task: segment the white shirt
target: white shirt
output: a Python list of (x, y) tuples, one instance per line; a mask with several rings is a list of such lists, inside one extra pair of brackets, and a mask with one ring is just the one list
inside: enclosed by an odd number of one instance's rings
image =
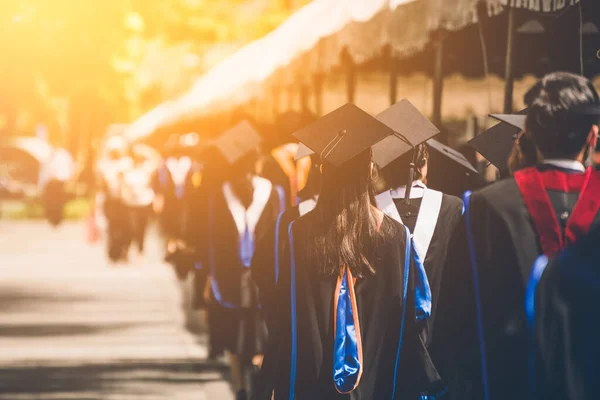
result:
[(551, 158), (549, 159), (544, 159), (543, 164), (553, 165), (560, 168), (567, 169), (576, 170), (584, 173), (586, 169), (582, 163), (576, 160), (571, 159), (555, 158)]
[(152, 169), (144, 163), (141, 163), (132, 167), (124, 172), (123, 177), (122, 198), (126, 205), (135, 207), (148, 206), (153, 202), (155, 194), (151, 186), (152, 180)]

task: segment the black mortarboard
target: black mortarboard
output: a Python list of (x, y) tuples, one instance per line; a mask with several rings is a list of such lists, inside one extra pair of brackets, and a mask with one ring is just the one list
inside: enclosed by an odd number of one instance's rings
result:
[(463, 170), (465, 174), (478, 174), (478, 172), (475, 168), (463, 154), (440, 142), (434, 139), (431, 139), (426, 142), (429, 146), (429, 150), (430, 155), (439, 153), (445, 157)]
[(480, 186), (480, 178), (478, 172), (464, 155), (460, 152), (434, 139), (427, 140), (429, 152), (427, 182), (428, 186), (448, 194), (460, 196), (467, 190), (472, 190)]
[(523, 114), (526, 110), (522, 110), (520, 114), (489, 114), (490, 117), (519, 129), (522, 131), (525, 129), (525, 124), (527, 115)]
[(298, 160), (311, 155), (315, 153), (312, 150), (302, 143), (299, 143), (299, 146), (297, 150), (296, 154), (294, 158), (294, 161), (298, 161)]
[[(377, 144), (373, 150), (379, 154), (383, 164), (386, 165), (412, 150), (416, 147), (439, 133), (439, 129), (405, 98), (377, 115), (377, 119), (381, 121), (394, 130), (395, 135)], [(414, 159), (410, 164), (409, 175), (407, 178), (407, 189), (405, 193), (405, 203), (410, 204), (410, 193), (414, 177)]]
[(232, 165), (251, 151), (257, 148), (263, 140), (259, 134), (249, 122), (244, 120), (226, 131), (217, 138), (213, 143), (229, 164)]
[(524, 129), (526, 117), (524, 114), (527, 110), (523, 110), (518, 114), (490, 114), (491, 117), (500, 121), (499, 123), (468, 141), (468, 144), (478, 152), (492, 164), (501, 170), (505, 170), (508, 165), (508, 160), (513, 149), (514, 143), (518, 136)]
[[(373, 147), (374, 154), (377, 153), (380, 161), (379, 166), (383, 167), (436, 135), (440, 132), (438, 128), (413, 105), (408, 99), (403, 99), (377, 115), (376, 118), (394, 130), (394, 136), (384, 139)], [(398, 137), (405, 139), (400, 141)]]
[[(322, 160), (327, 161), (337, 167), (350, 160), (369, 148), (395, 133), (393, 130), (352, 103), (347, 104), (333, 111), (293, 134), (298, 140), (320, 156)], [(379, 165), (378, 158), (374, 151), (373, 159)]]

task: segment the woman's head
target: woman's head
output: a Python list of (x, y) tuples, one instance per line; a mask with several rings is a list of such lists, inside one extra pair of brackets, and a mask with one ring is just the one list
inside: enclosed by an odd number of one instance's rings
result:
[(372, 254), (375, 244), (378, 239), (376, 218), (372, 204), (374, 204), (374, 194), (372, 182), (373, 167), (370, 148), (339, 167), (325, 162), (322, 169), (322, 190), (316, 207), (309, 215), (311, 232), (307, 236), (306, 250), (308, 257), (314, 265), (318, 265), (321, 273), (325, 275), (333, 275), (338, 273), (341, 266), (347, 265), (356, 276), (363, 275), (374, 272)]

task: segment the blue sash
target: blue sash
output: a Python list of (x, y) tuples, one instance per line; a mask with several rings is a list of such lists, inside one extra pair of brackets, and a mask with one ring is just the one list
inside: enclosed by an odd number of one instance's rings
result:
[(175, 195), (178, 199), (182, 199), (185, 193), (185, 180), (184, 182), (179, 184), (175, 185)]
[(525, 299), (525, 310), (529, 327), (530, 337), (529, 372), (529, 377), (530, 393), (531, 399), (535, 399), (535, 316), (535, 295), (538, 284), (548, 264), (548, 259), (546, 255), (541, 255), (536, 260), (533, 266), (526, 290)]
[(279, 211), (282, 212), (286, 210), (286, 197), (284, 188), (280, 185), (275, 185), (275, 188), (277, 192), (279, 199)]
[(297, 359), (297, 321), (296, 310), (297, 312), (296, 303), (296, 271), (294, 247), (293, 233), (292, 229), (294, 224), (293, 220), (288, 227), (288, 233), (290, 250), (290, 280), (291, 328), (291, 351), (289, 400), (294, 400), (296, 375)]
[(168, 171), (165, 165), (162, 165), (158, 170), (158, 176), (159, 182), (162, 187), (166, 187), (168, 183), (169, 176), (168, 175)]
[(246, 224), (245, 230), (239, 242), (238, 249), (239, 257), (244, 267), (249, 268), (251, 264), (252, 259), (255, 248), (255, 244), (254, 235), (250, 233), (247, 223)]
[(279, 214), (276, 220), (275, 231), (274, 255), (274, 266), (275, 280), (275, 284), (277, 284), (279, 276), (280, 265), (279, 254), (279, 236), (281, 220), (284, 212), (282, 210)]
[(472, 270), (476, 308), (477, 330), (478, 340), (480, 352), (480, 358), (482, 377), (482, 381), (484, 393), (484, 400), (489, 400), (489, 392), (487, 372), (487, 363), (484, 338), (482, 315), (482, 309), (478, 273), (477, 263), (470, 218), (470, 200), (472, 192), (468, 191), (463, 194), (463, 201), (465, 209), (466, 223), (466, 231), (467, 241)]
[(363, 362), (362, 351), (362, 344), (360, 331), (360, 327), (352, 274), (348, 267), (344, 267), (339, 276), (334, 296), (334, 345), (333, 368), (333, 379), (336, 390), (343, 395), (352, 392), (359, 384), (362, 373)]
[(416, 319), (419, 321), (427, 320), (431, 314), (432, 299), (431, 290), (423, 263), (419, 256), (415, 250), (414, 251), (414, 244), (411, 251), (416, 270), (415, 271), (415, 278), (414, 282), (415, 286), (415, 295)]

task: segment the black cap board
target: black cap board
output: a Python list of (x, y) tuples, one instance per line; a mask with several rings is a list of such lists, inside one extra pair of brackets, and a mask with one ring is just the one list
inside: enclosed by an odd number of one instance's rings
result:
[[(378, 114), (376, 118), (394, 130), (394, 136), (384, 139), (373, 147), (374, 154), (378, 154), (381, 168), (403, 155), (410, 151), (415, 147), (432, 138), (440, 132), (438, 128), (427, 118), (407, 99), (402, 100)], [(406, 140), (399, 140), (398, 137), (404, 138)]]
[(429, 145), (430, 154), (434, 152), (438, 153), (454, 163), (452, 165), (458, 165), (461, 169), (466, 175), (478, 174), (478, 172), (475, 168), (463, 154), (440, 142), (434, 139), (427, 140), (428, 147)]
[(259, 134), (249, 122), (244, 120), (221, 134), (213, 143), (227, 162), (231, 165), (235, 163), (244, 156), (259, 146), (262, 141), (261, 137)]
[[(379, 129), (386, 133), (380, 140), (375, 139), (372, 145), (374, 162), (382, 169), (391, 162), (411, 150), (416, 146), (426, 141), (439, 133), (439, 129), (432, 124), (410, 101), (404, 99), (380, 113), (375, 118), (389, 128), (386, 132), (380, 124)], [(346, 113), (356, 113), (356, 118), (373, 118), (368, 114), (352, 104), (348, 104), (323, 117), (324, 118), (339, 111), (339, 118)], [(301, 143), (294, 160), (313, 154), (310, 145), (305, 146)], [(302, 142), (304, 142), (297, 132), (296, 137)], [(368, 147), (367, 145), (354, 155), (356, 155)]]
[[(525, 129), (525, 124), (527, 116), (523, 114), (489, 114), (490, 117), (519, 129), (522, 131)], [(523, 112), (527, 110), (523, 110)]]
[(508, 160), (513, 149), (514, 143), (518, 136), (523, 131), (525, 124), (526, 116), (525, 114), (527, 110), (525, 109), (516, 114), (490, 114), (491, 117), (500, 121), (500, 122), (467, 142), (472, 147), (492, 164), (501, 170), (505, 170), (508, 166)]
[(302, 143), (299, 143), (299, 146), (297, 150), (296, 154), (294, 158), (294, 161), (298, 161), (298, 160), (311, 155), (315, 153), (312, 150)]
[[(338, 167), (384, 139), (394, 134), (393, 130), (352, 103), (348, 103), (333, 111), (295, 133), (295, 137), (320, 156), (322, 160), (326, 161)], [(373, 155), (374, 161), (379, 164), (376, 153)]]

